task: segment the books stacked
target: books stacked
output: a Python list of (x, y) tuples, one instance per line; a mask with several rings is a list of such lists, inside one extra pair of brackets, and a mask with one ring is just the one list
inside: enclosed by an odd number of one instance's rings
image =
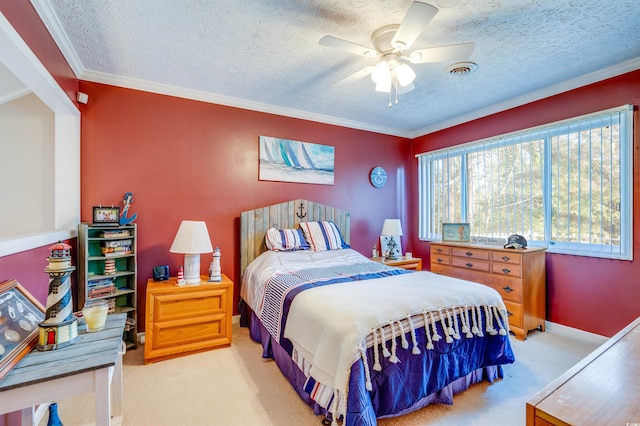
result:
[(102, 242), (101, 252), (103, 256), (116, 256), (130, 254), (132, 253), (132, 247), (133, 239), (126, 239), (124, 240), (110, 241), (106, 241)]
[(91, 299), (98, 298), (111, 295), (115, 293), (116, 289), (115, 284), (112, 278), (102, 278), (104, 279), (93, 280), (88, 282), (88, 298)]
[(118, 238), (127, 237), (131, 236), (130, 230), (126, 229), (115, 229), (113, 230), (104, 230), (101, 235), (104, 238)]

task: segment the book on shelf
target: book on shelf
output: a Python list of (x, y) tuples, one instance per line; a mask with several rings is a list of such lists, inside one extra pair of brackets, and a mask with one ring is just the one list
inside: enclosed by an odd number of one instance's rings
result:
[(130, 230), (117, 230), (113, 229), (115, 230), (105, 230), (101, 233), (102, 238), (116, 238), (127, 237), (131, 236), (131, 234)]

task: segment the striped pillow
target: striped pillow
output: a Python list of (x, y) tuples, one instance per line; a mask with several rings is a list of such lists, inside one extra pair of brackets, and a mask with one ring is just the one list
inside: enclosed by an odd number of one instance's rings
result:
[(301, 222), (300, 225), (305, 237), (313, 251), (321, 251), (348, 248), (350, 248), (350, 246), (344, 242), (337, 226), (331, 221), (318, 221), (316, 222)]
[(265, 239), (266, 245), (269, 250), (276, 251), (284, 251), (305, 250), (309, 250), (309, 245), (300, 229), (281, 229), (271, 228), (266, 232)]

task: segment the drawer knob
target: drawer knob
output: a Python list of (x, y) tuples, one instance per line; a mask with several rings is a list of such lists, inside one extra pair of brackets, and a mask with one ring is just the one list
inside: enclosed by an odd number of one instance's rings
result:
[(513, 313), (507, 310), (507, 316), (509, 317), (515, 315)]
[(508, 268), (504, 268), (503, 270), (502, 268), (502, 272), (506, 274), (509, 274), (511, 272)]
[(436, 253), (441, 253), (442, 251), (441, 247), (440, 249), (439, 247), (436, 251), (438, 252)]
[(502, 288), (504, 289), (503, 290), (508, 293), (512, 292), (513, 291), (515, 290), (511, 288), (512, 287), (506, 286)]
[(504, 261), (509, 261), (510, 259), (510, 257), (508, 256), (503, 256), (502, 259)]
[(443, 259), (439, 258), (437, 260), (438, 263), (442, 263), (443, 261)]
[(474, 254), (471, 252), (466, 252), (465, 254), (469, 257), (470, 257)]
[(468, 263), (465, 265), (469, 268), (470, 268), (474, 265), (472, 263)]

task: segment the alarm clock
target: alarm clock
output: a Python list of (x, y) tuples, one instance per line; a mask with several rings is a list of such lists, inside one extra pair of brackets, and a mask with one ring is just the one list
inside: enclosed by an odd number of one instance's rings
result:
[(387, 180), (387, 175), (385, 169), (379, 166), (377, 166), (371, 170), (369, 178), (372, 185), (376, 188), (381, 188), (386, 184)]
[(169, 267), (166, 265), (162, 266), (157, 266), (153, 267), (153, 280), (156, 281), (163, 281), (168, 280), (169, 276)]

